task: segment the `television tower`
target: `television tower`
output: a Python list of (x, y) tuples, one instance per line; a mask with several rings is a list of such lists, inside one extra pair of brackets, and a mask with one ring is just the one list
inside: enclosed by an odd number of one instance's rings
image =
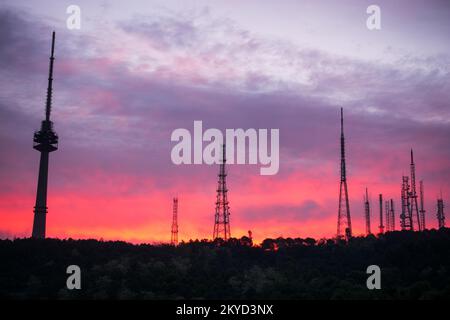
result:
[(423, 180), (421, 180), (420, 183), (420, 204), (420, 210), (419, 210), (422, 229), (423, 230), (427, 229), (426, 228), (425, 219), (424, 198), (424, 193)]
[(178, 243), (178, 197), (174, 197), (173, 200), (173, 216), (171, 232), (171, 245), (176, 246)]
[(34, 210), (34, 217), (32, 235), (33, 238), (45, 238), (46, 230), (47, 198), (48, 169), (49, 157), (49, 153), (58, 149), (58, 136), (53, 130), (53, 123), (50, 119), (52, 99), (53, 66), (54, 59), (55, 31), (52, 34), (52, 40), (50, 61), (47, 93), (46, 100), (46, 109), (45, 120), (42, 121), (40, 130), (34, 133), (33, 144), (33, 148), (40, 152), (40, 160), (38, 181), (36, 199)]
[(383, 201), (382, 194), (379, 194), (379, 202), (380, 214), (380, 218), (379, 233), (382, 234), (384, 233), (383, 214)]
[(417, 197), (416, 189), (415, 176), (415, 166), (413, 158), (413, 151), (411, 148), (411, 162), (410, 166), (411, 178), (410, 192), (409, 194), (410, 200), (411, 212), (413, 220), (415, 219), (417, 221), (418, 231), (422, 231), (423, 230), (419, 213)]
[(444, 228), (445, 228), (445, 222), (444, 205), (442, 195), (442, 193), (440, 199), (437, 199), (437, 213), (438, 227), (439, 229)]
[(368, 195), (368, 191), (366, 186), (366, 190), (364, 200), (365, 212), (366, 230), (366, 235), (370, 235), (371, 234), (370, 217), (370, 205)]
[(339, 204), (338, 213), (337, 234), (337, 238), (341, 238), (344, 237), (348, 240), (352, 236), (352, 232), (350, 212), (348, 194), (347, 180), (346, 175), (345, 152), (345, 143), (343, 121), (343, 108), (341, 108), (341, 135), (340, 139), (341, 155), (341, 176), (340, 181)]
[(226, 176), (227, 176), (225, 165), (226, 165), (225, 144), (223, 144), (222, 161), (220, 164), (219, 174), (216, 203), (215, 212), (215, 221), (213, 235), (213, 240), (219, 238), (226, 240), (230, 239), (231, 235), (230, 231), (229, 208), (229, 204), (227, 196)]

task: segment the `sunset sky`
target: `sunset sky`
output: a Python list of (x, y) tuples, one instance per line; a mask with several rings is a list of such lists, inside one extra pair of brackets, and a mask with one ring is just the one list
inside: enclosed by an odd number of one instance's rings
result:
[[(230, 165), (228, 180), (232, 236), (241, 237), (251, 229), (256, 241), (269, 237), (333, 237), (336, 232), (339, 184), (339, 108), (344, 107), (349, 194), (354, 235), (364, 234), (363, 195), (366, 185), (372, 198), (372, 232), (378, 225), (378, 193), (395, 200), (397, 230), (399, 226), (401, 176), (409, 173), (409, 151), (414, 148), (418, 180), (424, 179), (427, 227), (436, 227), (436, 199), (441, 189), (446, 205), (450, 207), (450, 3), (446, 0), (418, 1), (376, 1), (381, 9), (381, 30), (368, 30), (366, 9), (373, 1), (226, 0), (134, 1), (40, 1), (7, 0), (0, 3), (0, 238), (27, 237), (31, 234), (40, 153), (32, 148), (33, 132), (39, 129), (44, 114), (51, 32), (56, 31), (55, 65), (52, 119), (59, 138), (59, 150), (50, 155), (47, 227), (47, 237), (116, 239), (134, 242), (166, 242), (170, 240), (172, 196), (179, 196), (179, 240), (212, 238), (218, 165), (173, 165), (170, 155), (174, 143), (170, 141), (171, 132), (179, 127), (193, 130), (193, 120), (202, 120), (204, 128), (280, 129), (280, 171), (274, 176), (260, 176), (260, 165)], [(75, 3), (81, 7), (81, 30), (68, 30), (66, 7)]]

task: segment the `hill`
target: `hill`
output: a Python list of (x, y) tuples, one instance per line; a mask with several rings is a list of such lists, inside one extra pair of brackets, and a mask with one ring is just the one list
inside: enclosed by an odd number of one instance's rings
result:
[[(60, 240), (56, 239), (34, 240), (30, 239), (0, 240), (0, 296), (4, 298), (23, 299), (35, 298), (44, 299), (208, 299), (425, 299), (450, 298), (450, 228), (420, 232), (392, 232), (378, 237), (353, 238), (349, 243), (310, 239), (267, 239), (259, 246), (251, 246), (249, 238), (233, 239), (227, 242), (192, 241), (175, 247), (164, 245), (134, 245), (123, 242), (106, 242), (94, 240)], [(374, 264), (381, 268), (381, 290), (368, 290), (366, 286), (366, 268)], [(66, 285), (67, 275), (66, 268), (70, 265), (78, 265), (81, 269), (81, 290), (67, 290)]]

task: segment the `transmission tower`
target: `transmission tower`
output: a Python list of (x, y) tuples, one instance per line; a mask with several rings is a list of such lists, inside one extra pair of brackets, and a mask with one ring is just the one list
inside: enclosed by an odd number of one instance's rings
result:
[(215, 222), (214, 226), (213, 239), (222, 238), (220, 239), (226, 240), (230, 239), (231, 235), (230, 231), (229, 208), (229, 203), (227, 198), (227, 194), (226, 177), (227, 176), (226, 169), (226, 165), (225, 144), (223, 144), (222, 159), (220, 166), (218, 177), (218, 183), (216, 203), (215, 212)]
[(410, 168), (411, 180), (409, 196), (410, 199), (411, 211), (414, 225), (414, 221), (417, 226), (418, 231), (422, 231), (421, 219), (420, 218), (418, 204), (416, 189), (415, 176), (415, 166), (413, 156), (413, 151), (411, 148), (411, 161)]
[(343, 122), (343, 108), (341, 108), (341, 135), (340, 139), (341, 159), (341, 165), (340, 169), (341, 173), (340, 181), (339, 204), (338, 213), (337, 234), (337, 238), (341, 238), (345, 237), (347, 240), (352, 237), (352, 230), (350, 212), (348, 193), (347, 181), (346, 174), (345, 149), (344, 127)]
[(424, 199), (424, 194), (423, 179), (422, 181), (421, 179), (419, 187), (420, 185), (420, 208), (419, 212), (420, 214), (420, 218), (422, 230), (425, 230), (426, 228), (425, 218)]
[(444, 205), (443, 200), (441, 194), (441, 198), (437, 200), (437, 215), (438, 225), (439, 229), (444, 228), (445, 228), (445, 222)]
[(414, 227), (412, 218), (412, 214), (411, 210), (409, 193), (409, 177), (407, 176), (403, 176), (402, 179), (402, 185), (401, 198), (402, 208), (400, 216), (400, 221), (401, 229), (404, 230), (408, 230), (413, 231)]
[(178, 243), (178, 197), (174, 197), (173, 200), (173, 217), (171, 231), (171, 245), (176, 246)]
[(366, 187), (366, 190), (364, 200), (365, 212), (366, 230), (366, 235), (370, 235), (371, 234), (370, 217), (370, 205), (368, 195), (368, 191)]
[(395, 231), (395, 218), (394, 203), (393, 199), (390, 199), (390, 217), (390, 231)]
[(380, 218), (379, 233), (382, 234), (384, 233), (384, 229), (383, 216), (383, 201), (382, 194), (379, 194), (379, 200)]
[(385, 228), (386, 232), (387, 232), (391, 231), (391, 227), (390, 210), (390, 202), (388, 199), (386, 202), (386, 199), (384, 203), (385, 205)]
[(46, 101), (46, 109), (45, 120), (42, 121), (40, 130), (35, 132), (33, 140), (33, 148), (40, 152), (40, 161), (36, 200), (34, 210), (34, 215), (32, 235), (33, 238), (45, 238), (46, 232), (47, 197), (48, 172), (49, 160), (49, 153), (58, 149), (58, 136), (53, 130), (53, 123), (50, 119), (52, 99), (53, 67), (54, 60), (55, 32), (53, 32), (52, 37), (51, 54), (50, 59), (48, 83)]

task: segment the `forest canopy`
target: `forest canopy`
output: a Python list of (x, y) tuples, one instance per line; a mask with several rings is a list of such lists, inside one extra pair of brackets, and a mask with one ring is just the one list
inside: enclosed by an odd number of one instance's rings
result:
[[(211, 241), (203, 240), (183, 242), (177, 246), (144, 244), (138, 245), (116, 241), (78, 240), (68, 239), (64, 240), (52, 239), (38, 240), (28, 239), (0, 240), (0, 297), (18, 299), (253, 299), (433, 299), (450, 297), (450, 229), (417, 232), (401, 231), (387, 233), (378, 237), (373, 236), (352, 238), (348, 243), (342, 241), (293, 238), (266, 239), (259, 245), (253, 245), (250, 238)], [(78, 265), (81, 271), (81, 290), (67, 290), (66, 281), (69, 276), (66, 272), (68, 265)], [(378, 265), (381, 270), (381, 290), (368, 290), (366, 284), (368, 276), (366, 270), (369, 265)]]

